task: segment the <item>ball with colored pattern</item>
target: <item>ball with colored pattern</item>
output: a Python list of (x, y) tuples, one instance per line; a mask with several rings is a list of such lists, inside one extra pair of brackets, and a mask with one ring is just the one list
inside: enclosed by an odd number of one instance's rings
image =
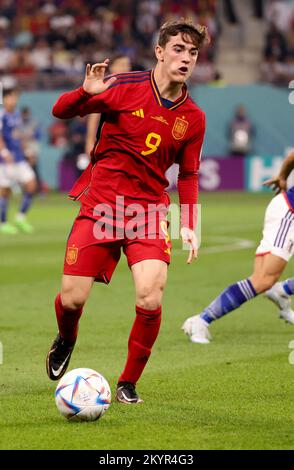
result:
[(55, 399), (57, 407), (61, 414), (66, 418), (72, 421), (93, 421), (99, 419), (106, 412), (110, 405), (111, 401), (111, 391), (107, 380), (99, 373), (92, 369), (84, 368), (77, 368), (66, 373), (58, 383), (55, 393)]

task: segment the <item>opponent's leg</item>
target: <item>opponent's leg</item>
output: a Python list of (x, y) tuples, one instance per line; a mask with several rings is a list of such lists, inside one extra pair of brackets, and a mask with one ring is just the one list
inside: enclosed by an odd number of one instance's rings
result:
[(193, 343), (210, 343), (210, 338), (209, 325), (214, 321), (222, 317), (228, 313), (236, 309), (246, 302), (273, 286), (282, 273), (287, 263), (287, 262), (280, 257), (270, 254), (264, 256), (255, 258), (254, 269), (253, 274), (247, 279), (238, 282), (228, 287), (207, 307), (202, 311), (200, 315), (188, 318), (183, 325), (182, 329), (190, 338)]
[(34, 230), (31, 224), (26, 220), (26, 215), (30, 208), (33, 200), (34, 195), (36, 191), (37, 187), (36, 179), (34, 178), (29, 181), (23, 185), (23, 194), (21, 203), (18, 214), (16, 215), (15, 222), (16, 226), (24, 233), (32, 233)]
[(256, 296), (256, 293), (249, 278), (234, 284), (228, 287), (210, 304), (198, 315), (188, 318), (183, 324), (182, 328), (186, 334), (190, 337), (191, 341), (195, 343), (206, 344), (210, 342), (211, 336), (209, 330), (209, 325), (214, 321), (222, 317), (226, 314), (238, 308), (245, 302)]
[(257, 256), (255, 260), (253, 273), (250, 278), (253, 286), (257, 294), (264, 292), (269, 289), (277, 282), (284, 270), (287, 264), (287, 261), (280, 257), (272, 254), (268, 254), (261, 257)]
[[(273, 199), (268, 208), (269, 215), (268, 222), (265, 220), (264, 238), (259, 249), (264, 250), (269, 249), (271, 253), (284, 261), (284, 267), (294, 254), (294, 214), (289, 208), (287, 201), (284, 195), (280, 194)], [(280, 317), (284, 319), (288, 322), (294, 324), (294, 313), (291, 307), (291, 300), (290, 296), (294, 293), (294, 278), (283, 282), (278, 282), (265, 292), (265, 296), (276, 304), (280, 311)]]
[(136, 317), (130, 335), (128, 343), (128, 355), (125, 367), (119, 379), (116, 397), (119, 402), (130, 404), (143, 402), (136, 393), (135, 387), (146, 365), (150, 355), (152, 347), (158, 335), (161, 321), (161, 305), (163, 293), (167, 278), (167, 264), (163, 261), (154, 259), (138, 262), (131, 267), (136, 291)]
[(272, 288), (265, 292), (265, 296), (277, 305), (279, 309), (280, 313), (280, 318), (284, 319), (287, 322), (294, 324), (294, 312), (291, 307), (291, 297), (294, 293), (294, 278), (290, 278), (285, 281), (277, 282)]
[(286, 293), (290, 296), (294, 294), (294, 278), (290, 278), (281, 283), (283, 288)]
[(93, 277), (63, 275), (61, 292), (57, 296), (55, 300), (55, 309), (59, 332), (51, 347), (46, 359), (46, 367), (48, 376), (53, 380), (58, 380), (66, 371), (77, 337), (79, 320), (82, 314), (83, 307), (90, 293), (94, 281)]
[(10, 188), (0, 188), (0, 233), (11, 235), (13, 235), (17, 233), (18, 232), (16, 228), (12, 224), (8, 223), (7, 218), (9, 199), (11, 192)]

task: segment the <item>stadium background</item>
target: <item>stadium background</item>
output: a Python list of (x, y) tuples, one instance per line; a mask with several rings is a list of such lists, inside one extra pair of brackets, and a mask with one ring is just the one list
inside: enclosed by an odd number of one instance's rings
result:
[[(294, 81), (294, 1), (263, 0), (169, 0), (81, 1), (1, 0), (0, 5), (0, 74), (3, 87), (16, 82), (21, 89), (20, 106), (28, 106), (41, 129), (39, 165), (43, 186), (30, 215), (37, 232), (32, 236), (0, 237), (0, 254), (1, 342), (3, 346), (3, 363), (0, 367), (1, 391), (4, 405), (0, 414), (0, 448), (4, 448), (174, 449), (293, 448), (293, 368), (288, 361), (289, 343), (294, 337), (292, 326), (278, 324), (276, 309), (259, 298), (212, 328), (215, 341), (205, 350), (189, 343), (179, 329), (187, 314), (197, 313), (227, 284), (243, 278), (250, 273), (255, 246), (260, 238), (263, 217), (270, 195), (261, 192), (263, 180), (276, 173), (286, 152), (293, 148)], [(208, 27), (212, 40), (211, 46), (202, 52), (195, 73), (189, 84), (190, 94), (207, 114), (207, 129), (200, 176), (202, 213), (202, 253), (198, 261), (188, 270), (179, 244), (175, 241), (173, 266), (165, 299), (166, 319), (151, 362), (139, 386), (146, 400), (145, 409), (126, 410), (114, 405), (95, 430), (89, 425), (71, 427), (57, 416), (53, 398), (54, 384), (49, 384), (43, 370), (44, 354), (56, 330), (51, 302), (58, 290), (65, 239), (77, 208), (58, 192), (68, 189), (76, 175), (76, 155), (71, 152), (72, 132), (83, 135), (86, 121), (78, 120), (62, 126), (51, 115), (52, 104), (60, 93), (80, 85), (86, 62), (93, 62), (118, 53), (128, 54), (135, 70), (153, 67), (153, 49), (159, 24), (168, 18), (190, 16)], [(81, 336), (71, 367), (93, 367), (103, 373), (114, 387), (132, 318), (132, 291), (128, 269), (123, 261), (109, 289), (97, 288), (90, 299), (81, 328)], [(231, 156), (228, 127), (236, 106), (243, 104), (254, 127), (251, 150), (244, 156)], [(170, 172), (171, 188), (175, 185), (176, 168)], [(290, 265), (285, 275), (294, 275)]]

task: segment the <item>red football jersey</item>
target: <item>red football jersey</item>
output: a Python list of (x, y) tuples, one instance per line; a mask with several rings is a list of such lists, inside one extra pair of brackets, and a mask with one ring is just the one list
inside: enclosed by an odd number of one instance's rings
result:
[(133, 203), (140, 203), (145, 207), (150, 203), (160, 203), (163, 199), (164, 191), (168, 184), (165, 174), (168, 168), (175, 162), (179, 164), (179, 176), (178, 187), (180, 204), (189, 204), (190, 220), (186, 221), (188, 214), (182, 214), (182, 225), (192, 227), (192, 206), (197, 202), (198, 186), (198, 173), (205, 130), (205, 114), (191, 99), (184, 84), (181, 97), (172, 103), (161, 98), (154, 79), (154, 71), (124, 73), (116, 75), (117, 79), (106, 91), (98, 95), (90, 95), (81, 88), (62, 95), (53, 107), (53, 115), (60, 118), (70, 118), (77, 115), (84, 116), (91, 113), (102, 113), (97, 142), (93, 151), (94, 165), (90, 166), (77, 184), (73, 187), (73, 196), (80, 197), (83, 212), (93, 217), (93, 208), (101, 202), (115, 206), (116, 196), (124, 196), (126, 205)]

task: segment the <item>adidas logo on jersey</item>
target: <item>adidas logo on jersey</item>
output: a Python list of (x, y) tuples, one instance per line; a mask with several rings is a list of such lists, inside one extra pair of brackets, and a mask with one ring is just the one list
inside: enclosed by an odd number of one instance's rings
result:
[(138, 116), (139, 117), (144, 118), (144, 113), (143, 109), (138, 109), (140, 110), (137, 110), (133, 112), (132, 111), (132, 115)]

